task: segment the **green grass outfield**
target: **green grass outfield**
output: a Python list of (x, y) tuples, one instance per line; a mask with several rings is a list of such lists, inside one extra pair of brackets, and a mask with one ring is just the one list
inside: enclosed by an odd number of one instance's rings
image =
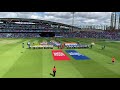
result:
[[(92, 59), (90, 60), (78, 60), (80, 61), (75, 60), (70, 56), (63, 50), (71, 59), (70, 61), (54, 61), (52, 55), (52, 49), (27, 49), (27, 43), (28, 41), (36, 43), (43, 41), (48, 41), (51, 39), (49, 38), (45, 38), (21, 39), (2, 39), (1, 37), (0, 42), (0, 78), (119, 78), (120, 76), (120, 42), (107, 42), (103, 40), (89, 39), (72, 38), (67, 39), (63, 38), (59, 39), (58, 38), (55, 40), (63, 42), (68, 41), (76, 42), (78, 41), (81, 43), (86, 44), (90, 44), (91, 42), (95, 42), (95, 46), (91, 49), (75, 49), (82, 54), (86, 55), (88, 57)], [(52, 73), (52, 69), (54, 65), (56, 66), (57, 70), (56, 77), (53, 77), (49, 74)], [(111, 62), (112, 55), (116, 57), (116, 61), (113, 65)], [(101, 45), (106, 45), (106, 46), (105, 50), (101, 50)], [(26, 43), (25, 44), (25, 48), (22, 48), (22, 42)], [(53, 48), (56, 49), (58, 48)]]

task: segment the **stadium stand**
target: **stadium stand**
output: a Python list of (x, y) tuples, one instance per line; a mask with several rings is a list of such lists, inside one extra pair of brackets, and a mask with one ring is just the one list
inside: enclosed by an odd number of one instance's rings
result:
[[(105, 39), (116, 40), (120, 40), (120, 30), (100, 30), (102, 31), (98, 30), (81, 30), (81, 28), (75, 27), (73, 27), (73, 31), (74, 29), (75, 31), (70, 32), (72, 26), (65, 24), (54, 22), (42, 20), (29, 19), (19, 18), (0, 18), (0, 22), (2, 22), (4, 23), (0, 23), (0, 38), (25, 38), (30, 37), (28, 38), (37, 37), (42, 37), (40, 33), (47, 33), (47, 35), (42, 35), (46, 37), (48, 36), (53, 37), (55, 37), (53, 36), (60, 38), (64, 37), (65, 38), (94, 38)], [(53, 33), (56, 35), (52, 35), (48, 33)], [(25, 23), (26, 21), (27, 23), (27, 24)]]

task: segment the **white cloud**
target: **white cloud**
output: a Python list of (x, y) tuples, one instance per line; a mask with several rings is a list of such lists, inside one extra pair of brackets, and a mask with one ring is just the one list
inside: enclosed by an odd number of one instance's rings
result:
[(70, 12), (46, 12), (44, 13), (48, 16), (53, 16), (59, 18), (63, 18), (67, 19), (71, 18), (71, 16)]
[[(51, 21), (63, 23), (72, 25), (70, 24), (72, 24), (72, 16), (71, 12), (46, 12), (42, 13), (38, 12), (0, 12), (0, 18), (26, 18), (39, 19)], [(74, 25), (78, 25), (77, 26), (85, 24), (86, 26), (86, 24), (88, 25), (92, 25), (90, 24), (95, 25), (105, 24), (109, 25), (110, 23), (110, 18), (111, 12), (75, 12)]]
[(17, 14), (13, 12), (0, 12), (0, 18), (10, 18), (11, 17), (12, 18), (17, 17)]

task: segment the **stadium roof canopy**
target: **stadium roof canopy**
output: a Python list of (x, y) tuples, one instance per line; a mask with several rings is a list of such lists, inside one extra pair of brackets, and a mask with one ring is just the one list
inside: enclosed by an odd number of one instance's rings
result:
[(77, 29), (81, 29), (78, 27), (77, 27), (65, 24), (61, 23), (55, 22), (44, 20), (34, 19), (20, 18), (0, 18), (0, 22), (14, 23), (17, 22), (26, 22), (38, 24), (43, 24), (56, 25), (63, 26), (71, 28), (72, 27)]

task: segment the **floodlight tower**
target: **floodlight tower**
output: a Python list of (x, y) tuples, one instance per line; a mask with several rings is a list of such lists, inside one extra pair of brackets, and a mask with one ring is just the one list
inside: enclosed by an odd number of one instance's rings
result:
[(117, 15), (115, 11), (115, 18), (114, 25), (114, 29), (116, 29), (116, 17)]
[(116, 29), (117, 16), (116, 12), (112, 12), (111, 15), (111, 29)]
[(119, 16), (118, 25), (118, 29), (120, 29), (120, 13)]
[(109, 29), (113, 29), (113, 17), (114, 15), (112, 11), (111, 16), (111, 25), (110, 23), (111, 28)]
[(74, 16), (75, 12), (72, 12), (73, 17), (72, 18), (72, 31), (70, 32), (73, 32), (74, 20)]

